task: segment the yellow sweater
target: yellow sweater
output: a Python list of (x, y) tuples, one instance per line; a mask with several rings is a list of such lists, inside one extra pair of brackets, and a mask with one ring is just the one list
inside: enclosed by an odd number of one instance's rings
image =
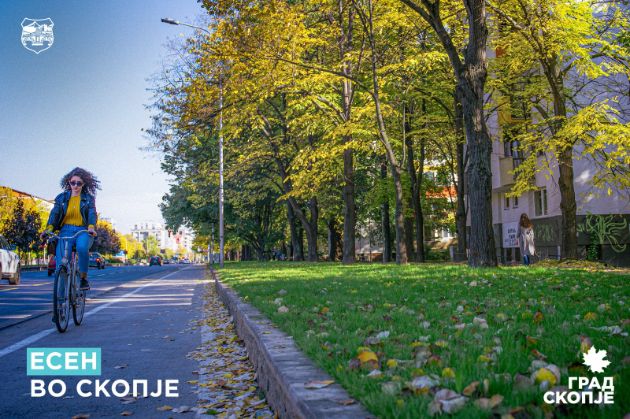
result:
[(80, 212), (80, 202), (81, 196), (74, 196), (70, 198), (68, 205), (67, 212), (62, 222), (62, 225), (66, 225), (83, 226), (83, 220), (82, 216)]

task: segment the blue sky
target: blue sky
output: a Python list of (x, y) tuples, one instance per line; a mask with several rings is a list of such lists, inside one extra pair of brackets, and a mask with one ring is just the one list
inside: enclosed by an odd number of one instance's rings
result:
[[(148, 143), (141, 130), (150, 126), (149, 112), (143, 107), (150, 103), (149, 78), (160, 69), (170, 53), (165, 46), (168, 40), (190, 35), (193, 29), (161, 23), (160, 18), (169, 17), (186, 22), (196, 22), (204, 12), (196, 0), (110, 0), (106, 1), (84, 0), (0, 0), (0, 174), (0, 184), (50, 199), (60, 192), (59, 179), (73, 167), (81, 166), (95, 173), (101, 181), (102, 189), (97, 196), (97, 208), (102, 216), (112, 218), (120, 231), (127, 232), (135, 222), (162, 221), (158, 205), (168, 188), (168, 178), (160, 171), (159, 154), (139, 150)], [(54, 23), (54, 43), (51, 48), (38, 54), (29, 51), (21, 45), (21, 21), (25, 18), (51, 18)]]

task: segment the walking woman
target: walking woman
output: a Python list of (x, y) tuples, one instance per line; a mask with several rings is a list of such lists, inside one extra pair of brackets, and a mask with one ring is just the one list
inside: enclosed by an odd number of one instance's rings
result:
[(520, 247), (521, 253), (523, 257), (524, 265), (530, 265), (530, 257), (535, 254), (534, 233), (533, 225), (526, 213), (522, 213), (520, 217), (518, 238)]
[[(55, 202), (47, 223), (47, 231), (60, 230), (59, 236), (64, 237), (72, 236), (81, 230), (88, 229), (87, 233), (81, 233), (75, 239), (69, 240), (68, 246), (75, 244), (78, 257), (78, 268), (80, 275), (80, 288), (87, 291), (90, 287), (87, 277), (89, 258), (88, 253), (96, 235), (95, 228), (97, 220), (97, 214), (95, 204), (95, 196), (97, 189), (100, 189), (100, 181), (91, 173), (78, 167), (73, 169), (61, 179), (60, 185), (64, 191), (55, 198)], [(56, 251), (56, 262), (58, 267), (62, 265), (63, 249), (62, 239), (58, 241)]]

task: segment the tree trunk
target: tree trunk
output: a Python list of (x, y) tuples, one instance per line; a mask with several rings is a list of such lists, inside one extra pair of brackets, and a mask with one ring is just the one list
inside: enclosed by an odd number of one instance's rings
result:
[[(421, 207), (419, 185), (420, 180), (416, 177), (415, 158), (412, 139), (408, 137), (407, 133), (411, 131), (411, 126), (408, 118), (405, 115), (404, 130), (405, 145), (407, 152), (407, 169), (410, 180), (410, 194), (411, 192), (410, 206), (413, 210), (413, 217), (409, 217), (411, 220), (410, 233), (412, 246), (409, 247), (409, 250), (416, 262), (424, 262), (423, 227), (422, 211)], [(415, 232), (416, 250), (414, 254), (413, 249), (413, 241), (414, 217), (415, 219)], [(423, 113), (424, 111), (424, 100), (423, 102)], [(425, 152), (421, 150), (421, 155)], [(405, 111), (403, 115), (408, 114)], [(421, 160), (421, 165), (424, 163)]]
[[(422, 207), (422, 201), (424, 198), (422, 186), (423, 182), (423, 174), (425, 159), (425, 138), (421, 138), (420, 147), (420, 153), (419, 168), (416, 181), (416, 190), (413, 194), (417, 196), (417, 207), (414, 203), (414, 209), (416, 220), (416, 239), (418, 244), (417, 251), (417, 262), (425, 262), (424, 233), (424, 221)], [(424, 111), (424, 100), (423, 102), (423, 113)]]
[(371, 75), (373, 88), (372, 97), (374, 103), (380, 142), (384, 145), (386, 152), (386, 156), (391, 166), (393, 180), (395, 187), (395, 220), (396, 242), (396, 261), (399, 265), (408, 263), (407, 247), (404, 238), (404, 202), (403, 189), (401, 181), (401, 170), (397, 160), (387, 132), (381, 108), (380, 97), (380, 89), (377, 70), (377, 53), (373, 28), (373, 8), (372, 1), (368, 0), (368, 6), (367, 25), (369, 42), (371, 53)]
[(464, 149), (465, 139), (462, 106), (456, 92), (454, 95), (454, 121), (457, 145), (456, 147), (457, 161), (457, 181), (455, 185), (457, 196), (456, 223), (456, 233), (458, 238), (457, 251), (459, 256), (455, 259), (460, 262), (466, 253), (467, 245), (466, 217), (465, 186), (465, 151)]
[(576, 214), (576, 204), (574, 187), (573, 170), (572, 148), (569, 147), (560, 153), (558, 160), (560, 176), (559, 177), (559, 186), (561, 197), (560, 205), (562, 216), (561, 257), (564, 259), (568, 258), (577, 259), (577, 237)]
[[(390, 216), (390, 211), (388, 194), (385, 194), (383, 202), (381, 205), (381, 219), (383, 239), (383, 263), (388, 263), (391, 259), (391, 239)], [(381, 179), (385, 184), (387, 177), (387, 166), (386, 162), (382, 162), (380, 166), (380, 175)]]
[(283, 241), (281, 245), (280, 251), (288, 260), (289, 254), (288, 256), (288, 251), (287, 246), (285, 241)]
[(330, 217), (330, 218), (327, 224), (328, 230), (328, 260), (332, 262), (336, 261), (337, 238), (336, 225), (336, 221), (334, 217)]
[(458, 84), (459, 92), (462, 102), (469, 157), (469, 163), (467, 169), (469, 205), (471, 216), (471, 237), (469, 261), (469, 265), (476, 267), (483, 266), (497, 266), (497, 261), (492, 220), (492, 182), (491, 161), (492, 143), (487, 131), (483, 109), (485, 96), (484, 88), (487, 75), (486, 54), (487, 31), (485, 9), (485, 0), (465, 0), (469, 18), (469, 40), (466, 52), (466, 61), (465, 70), (461, 76)]
[(311, 215), (311, 220), (309, 221), (306, 216), (293, 197), (289, 197), (288, 199), (292, 206), (293, 210), (297, 217), (301, 222), (303, 229), (300, 230), (300, 243), (302, 243), (302, 233), (305, 232), (307, 237), (308, 261), (315, 262), (318, 260), (317, 253), (317, 233), (318, 211), (318, 206), (316, 198), (311, 198), (308, 205)]
[(355, 243), (356, 213), (354, 183), (353, 154), (352, 150), (348, 149), (343, 152), (344, 170), (344, 177), (343, 194), (344, 208), (343, 213), (344, 217), (343, 234), (343, 254), (342, 263), (347, 264), (354, 263), (356, 254)]
[(400, 169), (397, 165), (391, 164), (391, 169), (394, 182), (396, 199), (395, 200), (395, 226), (396, 248), (396, 262), (399, 264), (404, 264), (408, 263), (407, 250), (404, 238), (404, 217), (403, 196), (403, 192), (401, 178), (401, 173)]
[[(306, 229), (309, 261), (317, 261), (317, 233), (318, 211), (318, 207), (316, 198), (311, 198), (308, 205), (311, 215), (311, 221), (308, 220), (302, 209), (293, 196), (287, 199), (293, 213), (300, 221), (305, 231)], [(292, 191), (292, 184), (288, 177), (286, 168), (282, 160), (278, 156), (277, 148), (273, 150), (276, 152), (276, 164), (278, 168), (280, 177), (282, 181), (284, 192), (287, 194)], [(301, 260), (303, 260), (302, 238), (300, 229), (300, 245), (299, 249), (301, 253)]]
[[(572, 145), (568, 145), (559, 151), (557, 157), (559, 169), (559, 178), (558, 183), (561, 199), (560, 206), (562, 214), (561, 245), (561, 258), (577, 259), (577, 242), (576, 203), (574, 185), (573, 158), (573, 149)], [(554, 114), (558, 119), (550, 124), (554, 136), (559, 131), (566, 121), (567, 113), (565, 101), (564, 84), (558, 65), (557, 57), (552, 57), (543, 62), (543, 68), (546, 77), (550, 85), (554, 104)]]
[(303, 256), (302, 243), (301, 238), (298, 233), (298, 228), (296, 224), (295, 215), (292, 206), (287, 199), (287, 215), (290, 229), (291, 241), (291, 257), (293, 261), (299, 261), (303, 260)]
[[(343, 246), (342, 263), (347, 264), (354, 263), (356, 251), (355, 247), (356, 213), (353, 159), (353, 150), (349, 148), (343, 151), (343, 173), (344, 177), (343, 182), (344, 221), (343, 230)], [(354, 93), (352, 83), (349, 79), (352, 75), (352, 68), (351, 63), (345, 60), (346, 53), (352, 49), (354, 14), (353, 8), (345, 4), (343, 0), (338, 0), (339, 17), (341, 32), (339, 39), (339, 45), (340, 59), (343, 60), (341, 71), (346, 77), (342, 82), (342, 96), (343, 118), (345, 123), (350, 120)], [(343, 137), (344, 144), (348, 144), (352, 141), (352, 137), (348, 135)], [(343, 25), (346, 17), (344, 10), (347, 10), (347, 25)]]
[(307, 234), (308, 256), (308, 261), (314, 262), (318, 261), (317, 245), (318, 219), (319, 214), (318, 205), (317, 199), (314, 197), (309, 200), (310, 220), (305, 227)]
[[(412, 215), (405, 217), (405, 232), (406, 244), (408, 249), (409, 257), (417, 261), (419, 254), (414, 251), (414, 225), (418, 225), (413, 221), (417, 216), (418, 195), (416, 172), (414, 158), (414, 153), (412, 140), (409, 138), (405, 138), (405, 145), (407, 152), (407, 171), (410, 181), (410, 186), (409, 190), (410, 196), (408, 202), (409, 208), (413, 209)], [(408, 132), (409, 126), (408, 122), (405, 122), (405, 132)]]
[(256, 246), (256, 250), (257, 258), (258, 261), (265, 261), (264, 249), (259, 246)]
[(418, 13), (434, 30), (449, 58), (457, 81), (457, 93), (461, 99), (469, 160), (466, 170), (466, 175), (471, 221), (470, 251), (468, 260), (470, 267), (497, 266), (497, 261), (492, 224), (491, 191), (491, 156), (492, 146), (485, 122), (483, 106), (485, 95), (484, 87), (487, 75), (486, 54), (488, 32), (486, 23), (485, 0), (463, 0), (467, 13), (469, 27), (464, 62), (460, 58), (459, 52), (443, 22), (440, 13), (440, 3), (424, 1), (418, 4), (412, 0), (400, 0)]
[(297, 229), (298, 239), (299, 245), (298, 252), (298, 260), (302, 261), (305, 260), (304, 253), (304, 245), (303, 247), (304, 239), (304, 230), (302, 226), (300, 224)]
[(471, 215), (471, 238), (470, 242), (469, 265), (475, 267), (491, 267), (497, 265), (497, 261), (492, 223), (491, 172), (491, 163), (490, 159), (492, 147), (483, 116), (483, 89), (479, 89), (481, 83), (477, 80), (480, 76), (476, 74), (479, 70), (470, 69), (468, 77), (470, 82), (458, 86), (463, 97), (463, 108), (466, 130), (469, 158), (468, 166), (466, 168), (466, 179), (468, 179), (468, 187), (469, 207)]

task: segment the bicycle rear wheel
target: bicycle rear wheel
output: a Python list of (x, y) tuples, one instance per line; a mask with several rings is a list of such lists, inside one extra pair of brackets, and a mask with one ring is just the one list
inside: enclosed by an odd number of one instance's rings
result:
[(68, 273), (64, 265), (57, 272), (55, 276), (53, 291), (53, 310), (55, 322), (58, 331), (62, 333), (66, 331), (68, 325), (70, 312), (69, 290)]

